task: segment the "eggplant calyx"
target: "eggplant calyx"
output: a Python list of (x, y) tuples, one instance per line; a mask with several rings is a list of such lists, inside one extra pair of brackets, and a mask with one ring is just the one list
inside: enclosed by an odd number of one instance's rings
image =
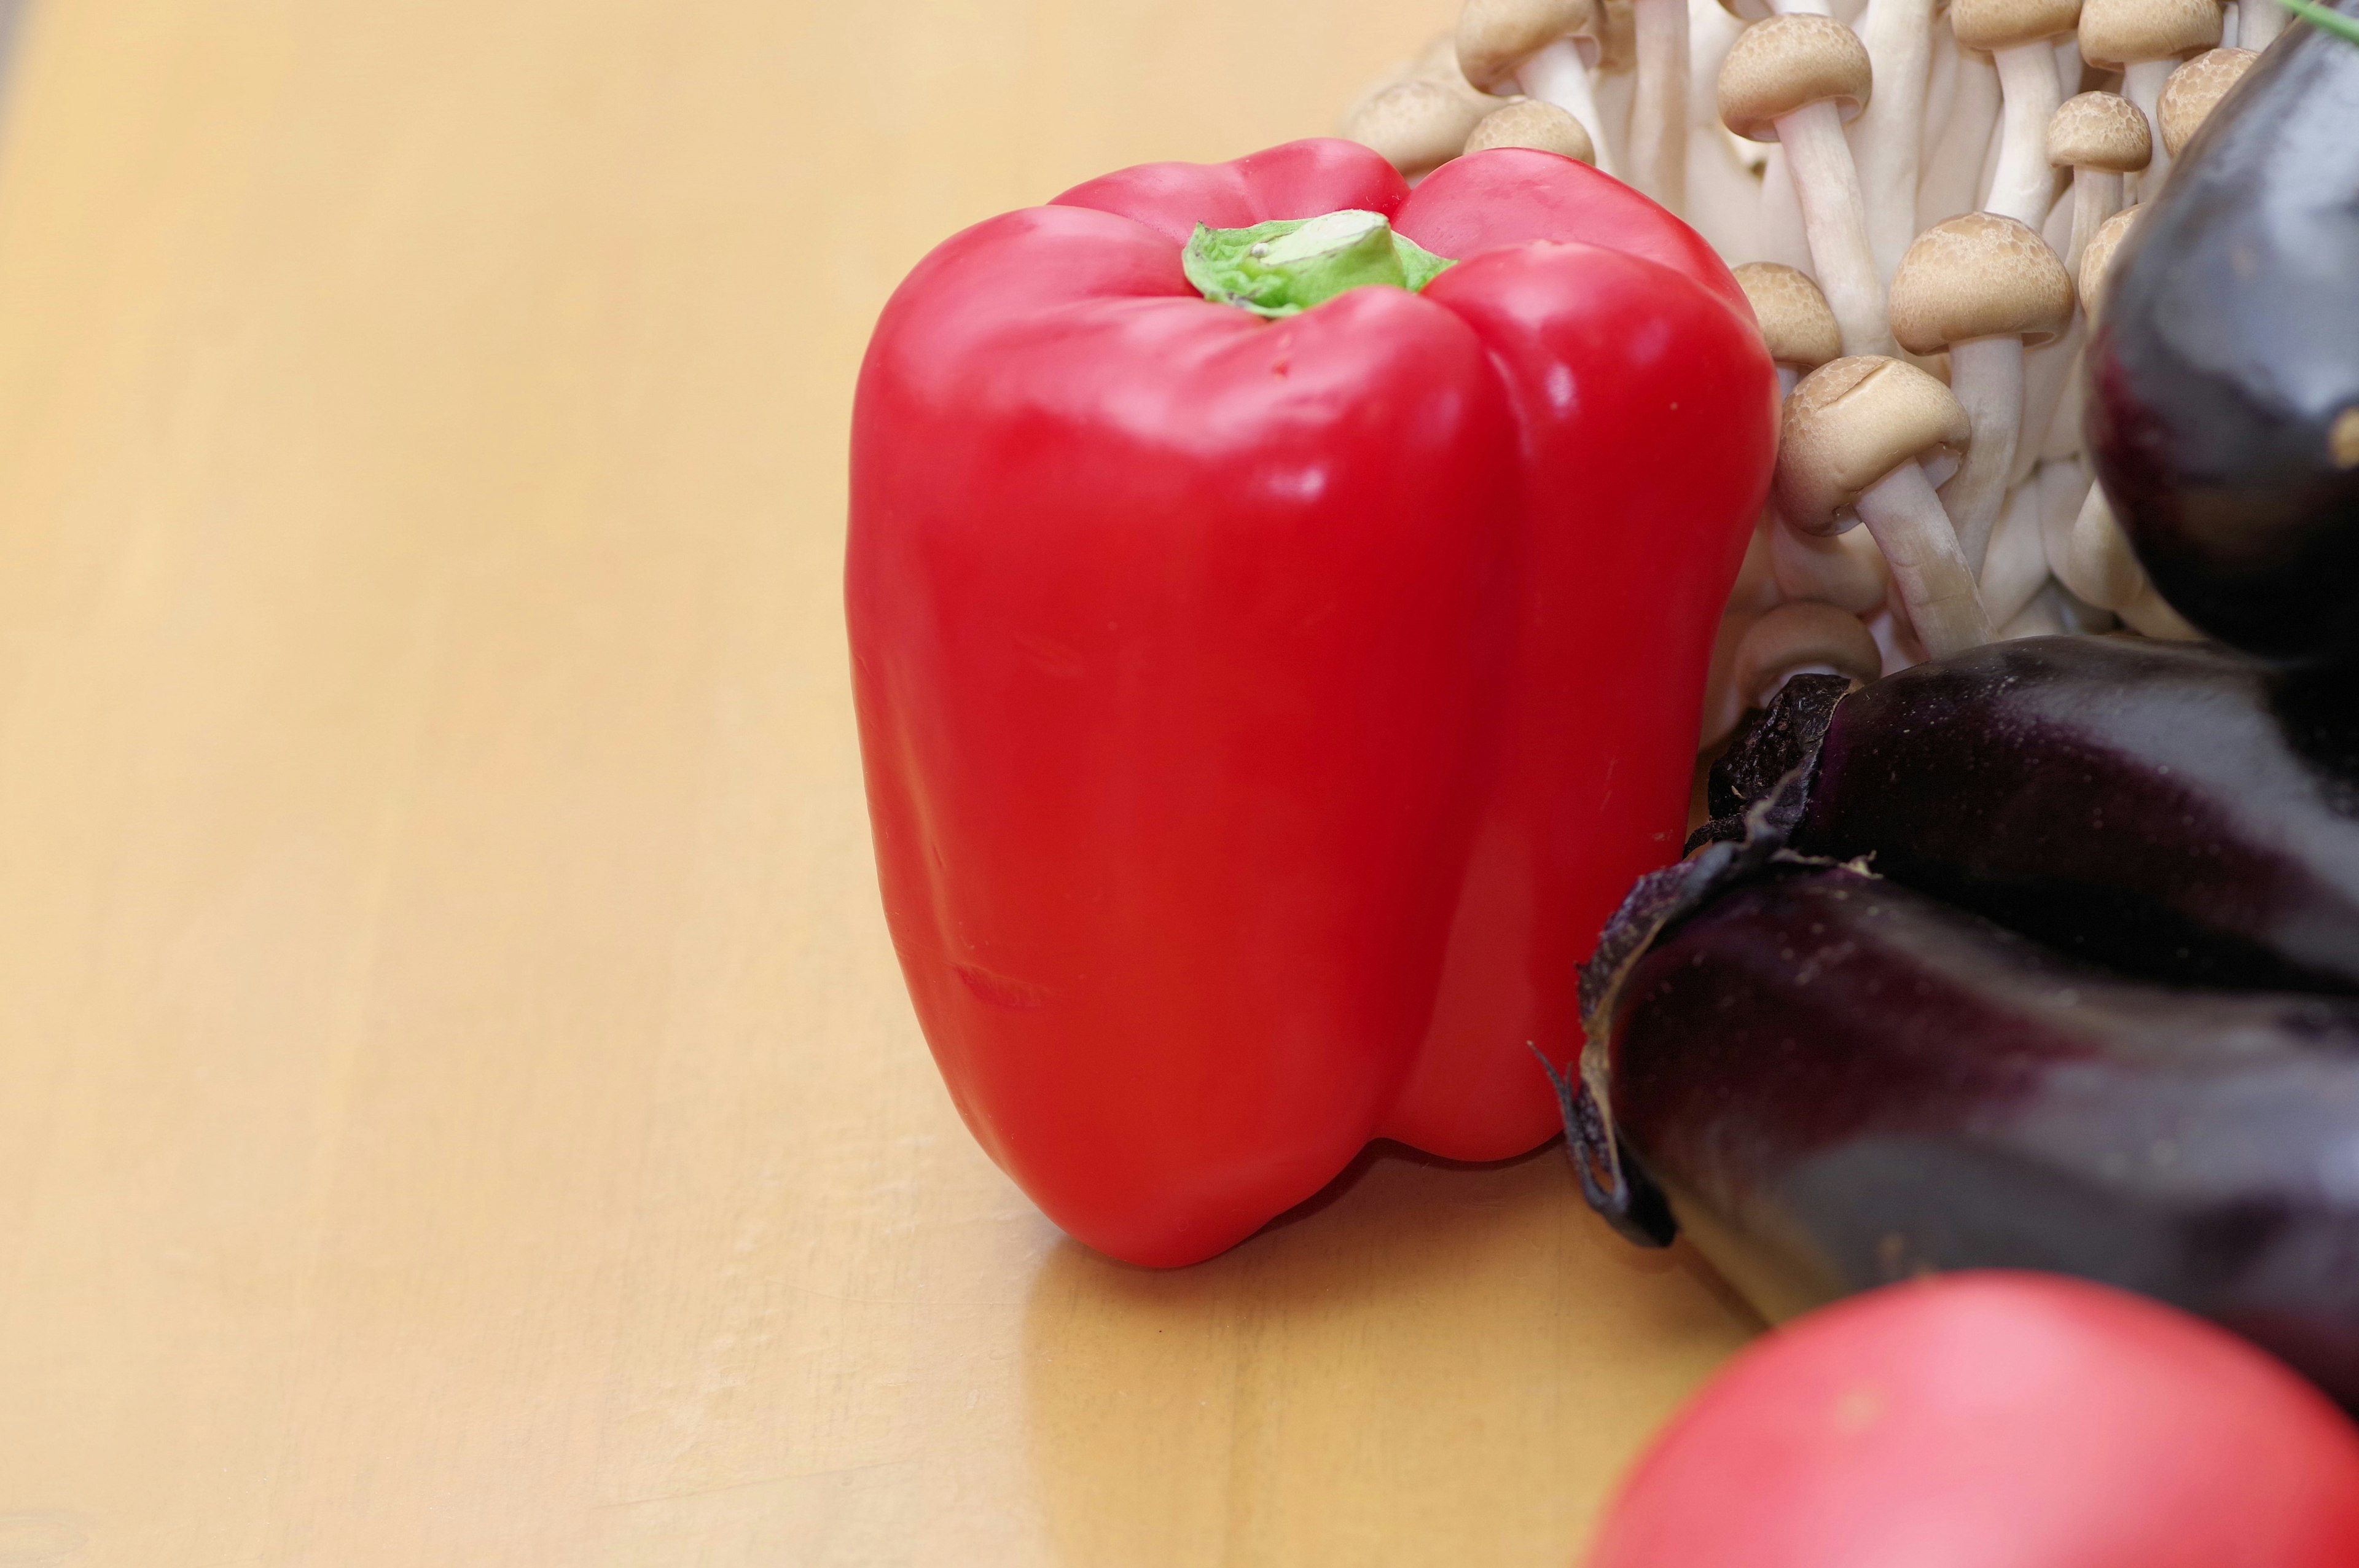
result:
[(1619, 1234), (1643, 1247), (1667, 1247), (1678, 1229), (1662, 1192), (1626, 1154), (1613, 1120), (1611, 1045), (1621, 989), (1656, 942), (1728, 888), (1759, 875), (1773, 865), (1833, 866), (1839, 862), (1797, 854), (1785, 848), (1806, 804), (1823, 723), (1809, 741), (1806, 757), (1742, 813), (1742, 838), (1712, 841), (1682, 861), (1642, 876), (1607, 925), (1590, 960), (1581, 968), (1580, 991), (1585, 1041), (1576, 1083), (1541, 1058), (1558, 1094), (1571, 1156), (1588, 1202)]
[(1556, 1094), (1566, 1131), (1568, 1153), (1588, 1204), (1624, 1238), (1645, 1249), (1667, 1248), (1677, 1237), (1678, 1226), (1661, 1192), (1621, 1149), (1601, 1102), (1592, 1095), (1587, 1084), (1560, 1071), (1533, 1046)]
[(1830, 675), (1799, 675), (1788, 681), (1765, 709), (1749, 710), (1737, 728), (1733, 741), (1709, 772), (1706, 804), (1712, 817), (1691, 834), (1684, 845), (1687, 853), (1715, 840), (1741, 841), (1745, 835), (1745, 811), (1779, 786), (1786, 776), (1800, 768), (1815, 776), (1817, 757), (1838, 705), (1852, 688), (1848, 677)]

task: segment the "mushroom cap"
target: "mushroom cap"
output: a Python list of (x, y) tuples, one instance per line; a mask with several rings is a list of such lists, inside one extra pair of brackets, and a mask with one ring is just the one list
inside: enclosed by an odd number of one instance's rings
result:
[(1833, 360), (1801, 380), (1785, 404), (1774, 492), (1779, 513), (1789, 525), (1804, 532), (1821, 535), (1838, 531), (1850, 520), (1860, 494), (1909, 461), (1961, 454), (1971, 442), (1970, 417), (1955, 395), (1937, 380), (1902, 361), (1878, 356), (1853, 356)]
[(2171, 74), (2159, 94), (2157, 117), (2167, 153), (2175, 158), (2193, 136), (2210, 113), (2259, 58), (2256, 52), (2238, 48), (2213, 49), (2181, 64)]
[(1888, 296), (1891, 325), (1897, 341), (1912, 353), (1930, 354), (1957, 343), (1981, 338), (2021, 335), (2028, 346), (2050, 341), (2066, 330), (2074, 302), (2073, 285), (2060, 260), (2038, 232), (2017, 220), (1988, 212), (1971, 212), (1944, 222), (1922, 232), (1903, 255)]
[(2092, 328), (2095, 326), (2104, 301), (2107, 275), (2114, 254), (2131, 226), (2145, 210), (2143, 204), (2120, 211), (2100, 226), (2084, 249), (2080, 272), (2080, 294)]
[(1773, 362), (1809, 371), (1842, 355), (1840, 328), (1821, 292), (1806, 274), (1780, 263), (1746, 263), (1734, 269), (1734, 276), (1748, 298)]
[(1537, 100), (1523, 100), (1494, 111), (1482, 118), (1463, 141), (1463, 152), (1470, 153), (1501, 147), (1522, 147), (1552, 152), (1592, 165), (1595, 160), (1593, 139), (1578, 119), (1560, 106)]
[(1951, 9), (1951, 23), (1959, 46), (1986, 52), (2049, 38), (2076, 30), (2082, 9), (2081, 0), (1953, 0)]
[(1478, 90), (1491, 92), (1511, 88), (1516, 71), (1531, 54), (1561, 38), (1592, 32), (1596, 23), (1596, 0), (1468, 0), (1461, 13), (1455, 38), (1458, 61), (1465, 79)]
[(1872, 75), (1871, 60), (1858, 36), (1832, 17), (1804, 14), (1773, 16), (1741, 33), (1723, 61), (1717, 83), (1718, 106), (1723, 124), (1736, 135), (1756, 141), (1777, 141), (1776, 119), (1811, 103), (1833, 101), (1845, 119), (1855, 117), (1870, 100)]
[(1750, 707), (1765, 707), (1788, 676), (1810, 670), (1829, 670), (1863, 683), (1875, 679), (1881, 672), (1882, 655), (1874, 638), (1857, 616), (1833, 605), (1809, 600), (1788, 600), (1770, 609), (1746, 628), (1734, 654), (1730, 680), (1740, 701)]
[(1413, 79), (1386, 87), (1356, 109), (1343, 125), (1343, 135), (1374, 149), (1405, 175), (1423, 174), (1460, 155), (1470, 134), (1485, 115), (1481, 99), (1432, 80)]
[(2102, 69), (2118, 69), (2130, 64), (2184, 56), (2218, 46), (2223, 32), (2222, 8), (2216, 0), (2085, 0), (2077, 31), (2082, 52), (2088, 62)]
[(1730, 15), (1746, 22), (1757, 22), (1766, 19), (1773, 14), (1767, 0), (1720, 0), (1721, 7)]
[(2050, 165), (2126, 174), (2146, 168), (2151, 160), (2152, 137), (2145, 114), (2125, 98), (2109, 92), (2090, 92), (2067, 99), (2051, 116), (2047, 132), (2048, 157)]

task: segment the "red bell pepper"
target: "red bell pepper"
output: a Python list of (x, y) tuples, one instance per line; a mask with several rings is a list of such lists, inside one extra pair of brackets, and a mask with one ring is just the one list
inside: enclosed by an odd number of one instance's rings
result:
[[(884, 311), (861, 374), (854, 416), (847, 597), (860, 729), (886, 915), (922, 1025), (958, 1108), (985, 1149), (1061, 1227), (1116, 1258), (1170, 1266), (1216, 1254), (1321, 1188), (1376, 1136), (1459, 1160), (1496, 1160), (1543, 1143), (1559, 1121), (1534, 1046), (1560, 1065), (1579, 1051), (1575, 968), (1630, 881), (1679, 853), (1710, 645), (1775, 460), (1777, 382), (1738, 287), (1707, 244), (1668, 212), (1588, 167), (1539, 151), (1494, 150), (1451, 162), (1416, 189), (1356, 144), (1314, 139), (1220, 166), (1147, 165), (966, 230), (921, 262)], [(1384, 213), (1400, 234), (1456, 263), (1422, 290), (1361, 287), (1282, 320), (1206, 300), (1183, 276), (1181, 249), (1200, 222), (1225, 229), (1351, 209)]]

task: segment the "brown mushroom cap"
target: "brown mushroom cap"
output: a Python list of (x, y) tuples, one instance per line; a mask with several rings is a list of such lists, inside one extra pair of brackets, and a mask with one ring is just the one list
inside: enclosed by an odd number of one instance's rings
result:
[(1734, 268), (1734, 276), (1751, 305), (1773, 362), (1809, 371), (1842, 355), (1840, 328), (1821, 292), (1805, 274), (1783, 264), (1747, 263)]
[(2222, 9), (2216, 0), (2085, 0), (2077, 31), (2082, 52), (2088, 62), (2102, 69), (2120, 69), (2129, 64), (2174, 58), (2217, 47), (2222, 37)]
[(1557, 105), (1536, 100), (1524, 100), (1494, 111), (1482, 118), (1463, 141), (1463, 152), (1470, 153), (1501, 147), (1530, 148), (1556, 153), (1592, 165), (1595, 161), (1593, 139), (1576, 117)]
[(1982, 337), (2022, 336), (2027, 346), (2050, 341), (2066, 330), (2075, 299), (2072, 283), (2057, 254), (2036, 232), (2018, 221), (1990, 212), (1973, 212), (1946, 221), (1919, 234), (1900, 261), (1889, 295), (1890, 321), (1897, 342), (1913, 353), (1925, 354)]
[(2133, 223), (2145, 210), (2141, 204), (2120, 211), (2100, 226), (2084, 250), (2080, 271), (2080, 293), (2092, 327), (2095, 325), (2104, 297), (2106, 276), (2114, 253)]
[(2091, 91), (2066, 100), (2050, 118), (2047, 133), (2048, 157), (2050, 165), (2126, 174), (2145, 168), (2151, 160), (2152, 136), (2145, 115), (2127, 99), (2111, 92)]
[(1469, 135), (1484, 117), (1484, 101), (1464, 91), (1428, 79), (1410, 79), (1384, 89), (1355, 109), (1344, 124), (1343, 135), (1375, 150), (1405, 174), (1425, 173), (1461, 154)]
[(1971, 442), (1970, 418), (1957, 398), (1936, 379), (1901, 361), (1877, 356), (1854, 356), (1833, 360), (1803, 379), (1786, 401), (1775, 484), (1777, 505), (1787, 523), (1807, 533), (1835, 532), (1853, 513), (1860, 494), (1912, 460), (1961, 453)]
[(1747, 22), (1757, 22), (1767, 18), (1773, 14), (1767, 0), (1719, 0), (1723, 9), (1732, 16)]
[(1460, 69), (1470, 84), (1484, 92), (1510, 91), (1516, 71), (1529, 56), (1558, 39), (1592, 32), (1596, 21), (1596, 0), (1468, 0), (1461, 13), (1455, 38)]
[(1786, 677), (1803, 669), (1827, 667), (1864, 684), (1878, 677), (1882, 656), (1874, 638), (1858, 618), (1833, 605), (1807, 600), (1788, 600), (1772, 607), (1745, 631), (1732, 659), (1730, 681), (1737, 696), (1746, 706), (1764, 707)]
[(1845, 119), (1855, 117), (1870, 100), (1873, 70), (1864, 46), (1851, 29), (1827, 16), (1795, 13), (1772, 16), (1741, 34), (1724, 59), (1718, 80), (1718, 106), (1723, 124), (1736, 135), (1756, 141), (1777, 141), (1776, 120), (1810, 103), (1833, 101)]
[(2081, 0), (1953, 0), (1949, 15), (1959, 46), (1986, 52), (2052, 38), (2076, 30), (2082, 10)]
[(2213, 49), (2183, 63), (2172, 72), (2158, 97), (2157, 116), (2167, 153), (2175, 158), (2217, 104), (2259, 58), (2255, 51), (2234, 48)]

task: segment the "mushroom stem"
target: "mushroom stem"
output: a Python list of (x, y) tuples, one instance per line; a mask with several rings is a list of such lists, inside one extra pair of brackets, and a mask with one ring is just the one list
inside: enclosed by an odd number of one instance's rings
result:
[(2125, 197), (2123, 174), (2092, 168), (2076, 168), (2073, 172), (2073, 222), (2066, 262), (2068, 271), (2077, 277), (2088, 244), (2104, 223), (2122, 208)]
[(2018, 438), (2024, 395), (2024, 344), (2020, 336), (2009, 335), (1966, 340), (1951, 345), (1951, 388), (1968, 414), (1973, 438), (1959, 470), (1942, 488), (1941, 496), (1955, 527), (1958, 545), (1970, 569), (1979, 573), (2003, 500)]
[(1940, 502), (1917, 460), (1902, 464), (1860, 493), (1855, 508), (1882, 551), (1918, 636), (1933, 658), (1942, 658), (1993, 641), (1992, 626), (1978, 595), (1974, 574), (1966, 562)]
[(2124, 622), (2143, 635), (2156, 640), (2201, 641), (2205, 634), (2187, 622), (2164, 600), (2149, 582), (2138, 598), (2121, 607), (2118, 612)]
[(2077, 313), (2063, 334), (2024, 351), (2024, 386), (2016, 456), (2005, 483), (2011, 489), (2023, 483), (2038, 460), (2058, 408), (2078, 367), (2085, 330)]
[(2056, 176), (2045, 152), (2049, 122), (2061, 102), (2052, 46), (2045, 39), (1995, 49), (1994, 55), (2003, 96), (2000, 149), (1995, 180), (1984, 209), (2017, 219), (2037, 231), (2042, 226), (2053, 203)]
[(1517, 83), (1527, 96), (1555, 104), (1573, 115), (1589, 134), (1596, 155), (1596, 168), (1618, 178), (1619, 170), (1607, 140), (1588, 71), (1577, 44), (1571, 38), (1560, 38), (1542, 47), (1523, 61), (1516, 70)]
[(1840, 111), (1832, 101), (1805, 104), (1775, 122), (1800, 206), (1814, 273), (1841, 329), (1845, 354), (1889, 354), (1895, 351), (1886, 314), (1886, 288), (1869, 248), (1860, 182), (1843, 133)]
[(2053, 592), (2036, 593), (2032, 600), (2001, 628), (1998, 636), (2006, 640), (2060, 634), (2069, 630), (2061, 607)]
[(1935, 0), (1869, 0), (1863, 38), (1873, 65), (1874, 95), (1854, 123), (1853, 145), (1864, 206), (1866, 231), (1879, 277), (1888, 286), (1899, 260), (1917, 232), (1919, 172), (1928, 124), (1927, 101), (1931, 67)]
[(1950, 111), (1938, 135), (1930, 139), (1920, 178), (1917, 218), (1919, 231), (1975, 208), (1981, 169), (1993, 125), (1998, 117), (2000, 95), (1995, 70), (1987, 57), (1960, 49)]
[(1772, 146), (1765, 160), (1758, 195), (1756, 252), (1758, 259), (1789, 265), (1808, 275), (1815, 270), (1800, 205), (1784, 148)]
[(2139, 201), (2151, 200), (2161, 189), (2171, 161), (2161, 133), (2158, 108), (2161, 92), (2179, 62), (2175, 58), (2126, 63), (2124, 69), (2123, 95), (2135, 104), (2146, 117), (2152, 138), (2151, 160), (2139, 177), (2135, 198)]
[(2039, 530), (2048, 570), (2060, 581), (2066, 581), (2059, 565), (2067, 559), (2072, 529), (2092, 483), (2086, 467), (2078, 455), (2044, 461), (2037, 471), (2034, 481), (2039, 493)]
[(2267, 49), (2283, 31), (2288, 16), (2285, 7), (2274, 0), (2259, 0), (2256, 4), (2239, 8), (2235, 46), (2258, 52)]
[(2051, 568), (2068, 589), (2089, 604), (2117, 611), (2136, 601), (2147, 588), (2147, 576), (2118, 525), (2101, 488), (2092, 484), (2064, 538), (2062, 551), (2051, 553)]
[(1627, 157), (1634, 183), (1653, 200), (1677, 212), (1685, 211), (1687, 102), (1689, 80), (1689, 19), (1686, 0), (1636, 0), (1633, 15), (1636, 57), (1636, 78)]
[(1995, 624), (2004, 627), (2026, 609), (2050, 579), (2040, 530), (2039, 492), (2036, 484), (2025, 483), (2008, 492), (1978, 583), (1987, 615)]

